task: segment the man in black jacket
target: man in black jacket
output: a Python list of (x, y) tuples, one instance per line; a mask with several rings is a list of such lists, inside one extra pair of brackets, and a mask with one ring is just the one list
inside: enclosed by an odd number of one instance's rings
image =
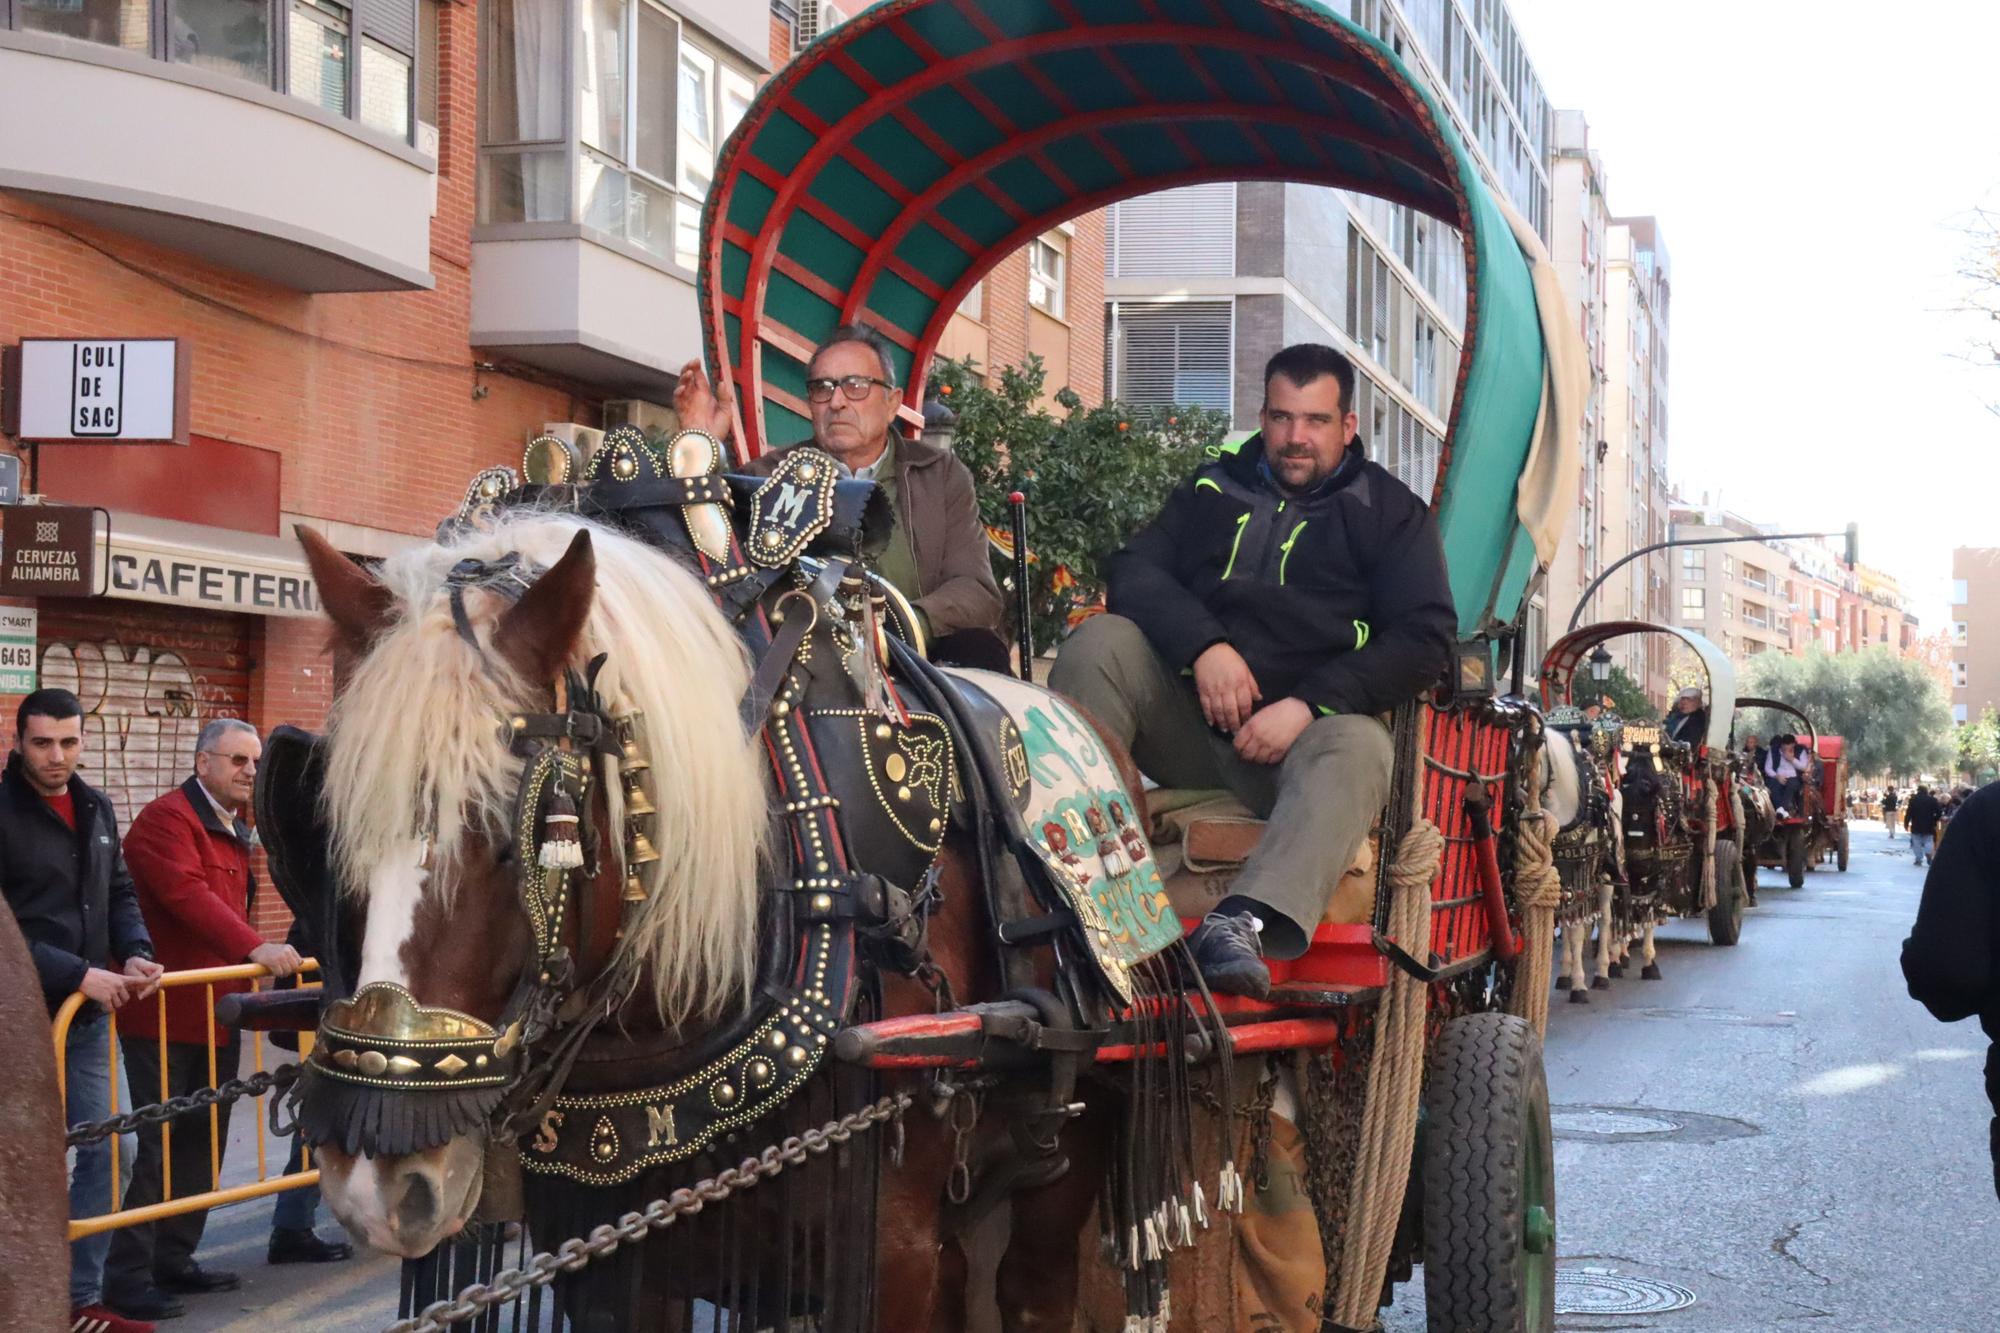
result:
[(1231, 893), (1205, 920), (1189, 943), (1205, 977), (1216, 989), (1261, 996), (1270, 985), (1262, 955), (1288, 959), (1304, 952), (1340, 877), (1352, 862), (1387, 799), (1393, 759), (1389, 733), (1379, 717), (1443, 678), (1457, 625), (1439, 533), (1424, 502), (1368, 458), (1356, 434), (1353, 367), (1333, 348), (1309, 344), (1286, 348), (1268, 363), (1259, 434), (1222, 448), (1167, 500), (1160, 514), (1106, 563), (1109, 613), (1086, 622), (1065, 644), (1049, 680), (1084, 706), (1154, 780), (1178, 787), (1226, 787), (1271, 823)]
[(1916, 792), (1909, 800), (1904, 813), (1905, 828), (1909, 831), (1915, 866), (1923, 866), (1930, 859), (1933, 863), (1942, 805), (1926, 785), (1919, 785)]
[(1996, 1113), (1989, 1130), (1996, 1191), (2000, 1194), (2000, 783), (1980, 789), (1964, 803), (1953, 825), (1959, 830), (1940, 844), (1925, 884), (1915, 924), (1902, 949), (1902, 966), (1910, 994), (1942, 1022), (1955, 1022), (1977, 1015), (1990, 1041), (1985, 1071), (1986, 1091)]
[[(112, 802), (74, 774), (84, 747), (82, 708), (73, 693), (47, 688), (29, 695), (17, 708), (17, 747), (0, 778), (0, 890), (21, 925), (51, 1013), (78, 990), (90, 1000), (73, 1018), (66, 1041), (67, 1124), (98, 1120), (110, 1115), (113, 1057), (108, 1011), (154, 994), (161, 974), (122, 853)], [(106, 1232), (72, 1244), (71, 1301), (77, 1325), (116, 1330), (146, 1327), (118, 1317), (100, 1304), (103, 1268), (112, 1233)], [(110, 1139), (79, 1147), (70, 1187), (72, 1217), (83, 1218), (114, 1211), (120, 1202), (112, 1196)], [(122, 1136), (120, 1147), (129, 1162), (129, 1136)], [(133, 1105), (128, 1087), (119, 1105)]]

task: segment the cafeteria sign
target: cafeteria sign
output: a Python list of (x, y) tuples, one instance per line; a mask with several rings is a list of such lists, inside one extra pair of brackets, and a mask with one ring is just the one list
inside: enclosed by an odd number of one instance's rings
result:
[(179, 339), (29, 339), (5, 353), (4, 367), (6, 417), (0, 426), (25, 442), (188, 443), (189, 352)]
[(94, 510), (84, 507), (37, 505), (0, 506), (0, 594), (21, 597), (64, 596), (93, 596), (97, 591), (94, 579)]

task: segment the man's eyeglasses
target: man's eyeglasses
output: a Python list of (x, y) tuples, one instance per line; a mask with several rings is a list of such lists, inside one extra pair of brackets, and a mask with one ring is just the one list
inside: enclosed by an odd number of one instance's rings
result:
[(807, 391), (810, 402), (823, 404), (832, 401), (837, 385), (848, 401), (861, 401), (867, 397), (872, 387), (879, 386), (886, 390), (893, 390), (896, 386), (885, 380), (863, 375), (851, 375), (838, 378), (816, 378), (807, 380)]
[(210, 750), (200, 752), (214, 758), (227, 761), (231, 767), (240, 769), (256, 761), (253, 756), (243, 755), (232, 755)]

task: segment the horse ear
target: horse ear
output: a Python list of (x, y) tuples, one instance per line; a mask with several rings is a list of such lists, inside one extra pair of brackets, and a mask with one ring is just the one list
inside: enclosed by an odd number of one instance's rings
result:
[(579, 530), (562, 558), (542, 576), (501, 617), (493, 635), (494, 648), (528, 681), (550, 681), (571, 655), (592, 607), (596, 581), (594, 552), (589, 530)]
[(369, 571), (342, 553), (315, 530), (302, 524), (295, 526), (295, 534), (304, 549), (321, 605), (334, 623), (342, 647), (356, 656), (365, 655), (393, 616), (394, 595)]

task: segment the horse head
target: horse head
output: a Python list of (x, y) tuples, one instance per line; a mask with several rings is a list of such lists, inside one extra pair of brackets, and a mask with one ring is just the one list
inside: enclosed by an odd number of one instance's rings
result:
[(754, 974), (758, 866), (768, 806), (759, 759), (736, 717), (749, 669), (743, 648), (697, 578), (671, 557), (573, 516), (524, 512), (452, 541), (413, 549), (368, 572), (307, 531), (300, 533), (346, 670), (327, 731), (325, 804), (335, 879), (362, 922), (355, 993), (329, 1006), (299, 1093), (300, 1129), (317, 1148), (324, 1196), (344, 1225), (381, 1250), (418, 1257), (466, 1224), (482, 1195), (489, 1143), (510, 1149), (589, 1024), (617, 1011), (620, 1021), (694, 1033), (747, 1002)]

